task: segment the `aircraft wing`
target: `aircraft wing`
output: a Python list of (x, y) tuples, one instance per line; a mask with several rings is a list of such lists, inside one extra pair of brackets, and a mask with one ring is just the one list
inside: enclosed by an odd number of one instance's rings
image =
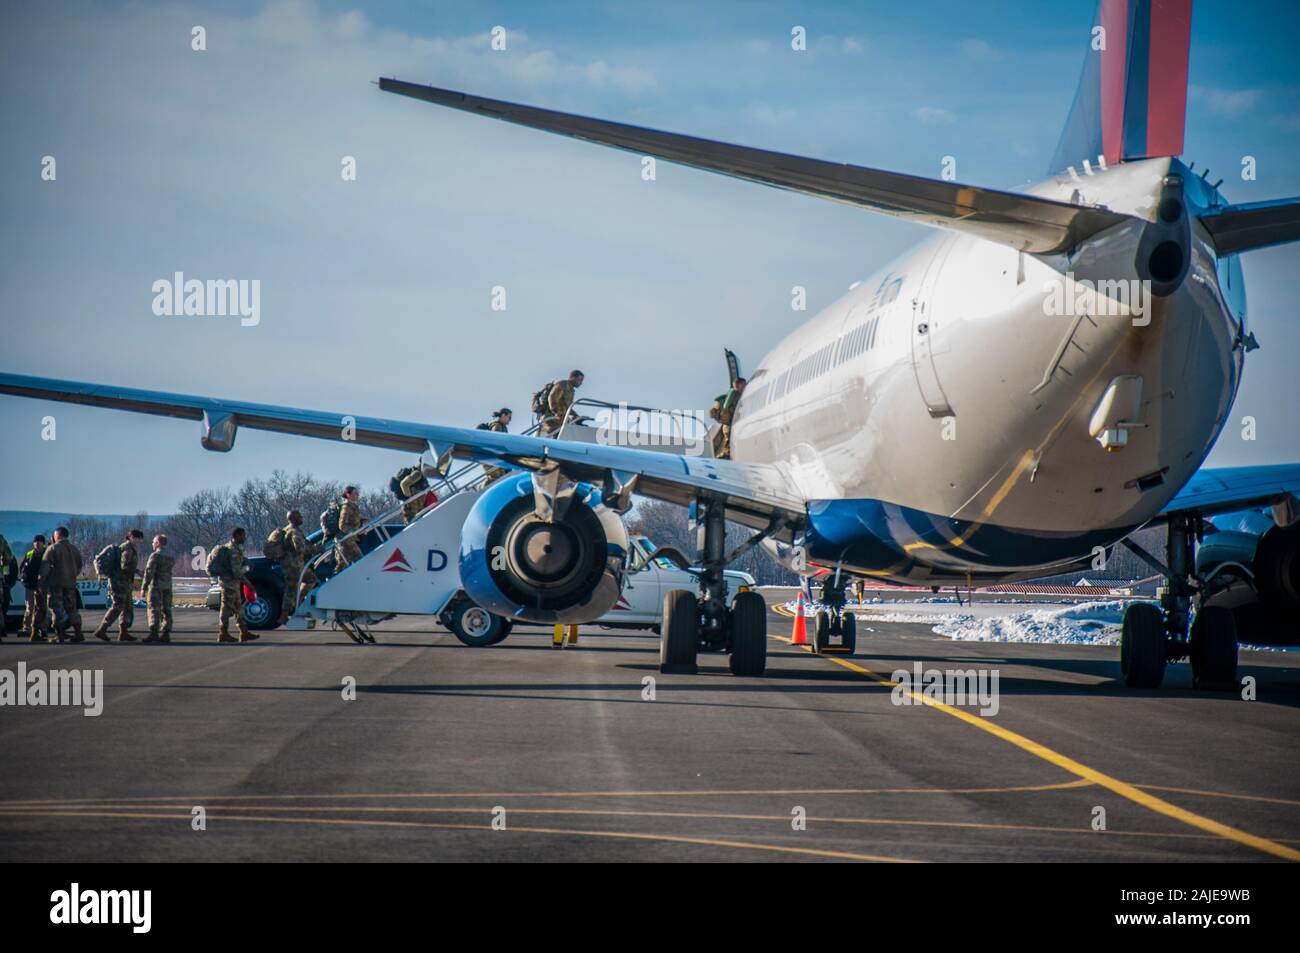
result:
[(1127, 216), (1101, 208), (1074, 205), (1038, 197), (798, 156), (602, 120), (381, 77), (379, 89), (437, 104), (772, 186), (851, 205), (929, 225), (965, 232), (1029, 253), (1049, 253), (1067, 250), (1094, 234), (1129, 220)]
[(615, 489), (630, 485), (633, 493), (686, 505), (703, 493), (726, 498), (727, 518), (755, 528), (766, 528), (777, 517), (791, 527), (806, 516), (805, 502), (778, 466), (671, 454), (640, 449), (415, 423), (171, 393), (0, 373), (0, 393), (199, 421), (203, 446), (221, 452), (232, 448), (239, 427), (299, 435), (431, 455), (441, 463), (453, 457), (532, 470), (558, 464), (566, 476)]
[(1209, 232), (1218, 255), (1223, 256), (1300, 240), (1300, 197), (1218, 207), (1202, 214), (1199, 219)]
[(1152, 522), (1158, 524), (1178, 515), (1195, 514), (1206, 516), (1284, 503), (1290, 496), (1300, 497), (1300, 463), (1267, 466), (1200, 469)]

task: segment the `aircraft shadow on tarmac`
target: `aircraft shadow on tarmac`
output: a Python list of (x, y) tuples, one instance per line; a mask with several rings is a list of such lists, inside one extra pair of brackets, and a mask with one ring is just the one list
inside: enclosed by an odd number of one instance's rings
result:
[[(997, 668), (1008, 665), (1107, 679), (1093, 684), (1000, 674), (998, 689), (1002, 696), (1118, 697), (1175, 699), (1186, 698), (1230, 702), (1239, 701), (1238, 693), (1192, 689), (1187, 666), (1171, 669), (1164, 687), (1154, 690), (1129, 689), (1120, 682), (1114, 661), (1051, 659), (997, 661), (913, 654), (906, 656), (871, 656), (876, 673), (885, 678), (894, 670), (920, 662), (924, 669), (968, 670)], [(770, 656), (767, 674), (761, 679), (736, 679), (728, 672), (725, 656), (703, 655), (697, 676), (659, 676), (658, 688), (678, 696), (690, 693), (726, 694), (739, 697), (768, 694), (839, 695), (892, 691), (888, 686), (853, 671), (828, 666), (825, 670), (786, 667), (781, 655)], [(626, 663), (616, 666), (632, 674), (630, 681), (574, 682), (501, 681), (373, 685), (356, 687), (359, 694), (501, 697), (581, 701), (586, 694), (594, 702), (624, 701), (640, 705), (641, 674), (658, 674), (657, 663)], [(1278, 673), (1246, 666), (1239, 673), (1256, 677), (1260, 701), (1300, 708), (1300, 685), (1270, 677)], [(170, 691), (211, 690), (338, 693), (337, 685), (291, 686), (192, 684), (151, 685), (143, 684), (118, 684), (118, 688), (158, 688)], [(631, 698), (609, 697), (609, 693), (637, 693)], [(594, 649), (570, 648), (566, 652), (586, 652)], [(733, 707), (723, 703), (708, 703), (712, 707)], [(527, 650), (532, 647), (518, 646), (509, 650)]]

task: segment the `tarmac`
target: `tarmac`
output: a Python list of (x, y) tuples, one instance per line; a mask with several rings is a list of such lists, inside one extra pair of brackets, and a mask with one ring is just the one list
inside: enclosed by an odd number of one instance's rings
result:
[[(88, 718), (81, 707), (0, 707), (0, 860), (519, 861), (1267, 861), (1300, 859), (1300, 677), (1293, 653), (1243, 652), (1239, 675), (1253, 681), (1254, 696), (1192, 690), (1187, 664), (1172, 665), (1160, 691), (1134, 691), (1121, 685), (1116, 647), (950, 642), (918, 624), (872, 623), (851, 659), (790, 646), (790, 619), (770, 612), (768, 672), (763, 678), (733, 678), (725, 656), (702, 655), (696, 676), (660, 675), (657, 635), (584, 628), (577, 644), (553, 649), (549, 630), (520, 629), (495, 648), (467, 648), (427, 618), (393, 620), (375, 627), (378, 645), (357, 647), (339, 631), (273, 632), (246, 646), (215, 643), (215, 612), (185, 608), (169, 645), (34, 645), (8, 637), (0, 647), (0, 668), (102, 670), (103, 713)], [(893, 671), (997, 672), (997, 714), (894, 686)]]

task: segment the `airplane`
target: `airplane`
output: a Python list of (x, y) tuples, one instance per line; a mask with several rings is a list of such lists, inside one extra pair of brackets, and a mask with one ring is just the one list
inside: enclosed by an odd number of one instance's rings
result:
[[(851, 645), (854, 616), (842, 610), (843, 584), (856, 575), (931, 586), (1022, 580), (1074, 567), (1123, 541), (1167, 578), (1160, 605), (1140, 601), (1127, 608), (1121, 633), (1121, 672), (1129, 687), (1158, 687), (1169, 662), (1189, 657), (1196, 685), (1215, 688), (1235, 681), (1241, 582), (1272, 621), (1300, 619), (1300, 464), (1201, 470), (1229, 415), (1254, 338), (1248, 330), (1240, 253), (1300, 239), (1300, 198), (1236, 205), (1182, 159), (1191, 0), (1100, 0), (1096, 22), (1108, 40), (1091, 46), (1047, 179), (1023, 192), (1010, 192), (749, 148), (382, 78), (383, 91), (918, 222), (936, 228), (936, 235), (791, 332), (758, 365), (735, 412), (730, 460), (371, 418), (355, 418), (352, 442), (428, 454), (442, 474), (456, 457), (520, 470), (483, 493), (465, 519), (459, 561), (463, 584), (476, 603), (507, 617), (536, 622), (585, 621), (602, 615), (619, 596), (629, 545), (622, 519), (635, 494), (688, 506), (701, 536), (700, 588), (665, 595), (660, 669), (695, 672), (699, 651), (724, 651), (735, 675), (762, 676), (766, 666), (766, 607), (759, 593), (741, 593), (726, 605), (722, 570), (737, 554), (761, 543), (803, 572), (829, 572), (832, 607), (826, 624)], [(204, 448), (228, 452), (240, 427), (339, 440), (342, 414), (0, 373), (0, 393), (200, 420)], [(1197, 546), (1218, 515), (1272, 507), (1268, 527), (1240, 557), (1209, 568), (1197, 562)], [(1138, 527), (1168, 525), (1164, 561), (1127, 539)], [(725, 551), (727, 519), (757, 530), (747, 544)], [(1230, 578), (1236, 603), (1217, 603)]]

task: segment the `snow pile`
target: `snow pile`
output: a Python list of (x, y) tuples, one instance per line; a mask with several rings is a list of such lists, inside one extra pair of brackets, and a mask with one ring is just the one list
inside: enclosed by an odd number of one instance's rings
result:
[(1128, 603), (1121, 601), (1102, 601), (1073, 605), (1063, 608), (1034, 609), (1007, 615), (978, 617), (968, 613), (950, 615), (932, 627), (933, 631), (957, 641), (978, 641), (1109, 645), (1118, 644), (1120, 627)]

